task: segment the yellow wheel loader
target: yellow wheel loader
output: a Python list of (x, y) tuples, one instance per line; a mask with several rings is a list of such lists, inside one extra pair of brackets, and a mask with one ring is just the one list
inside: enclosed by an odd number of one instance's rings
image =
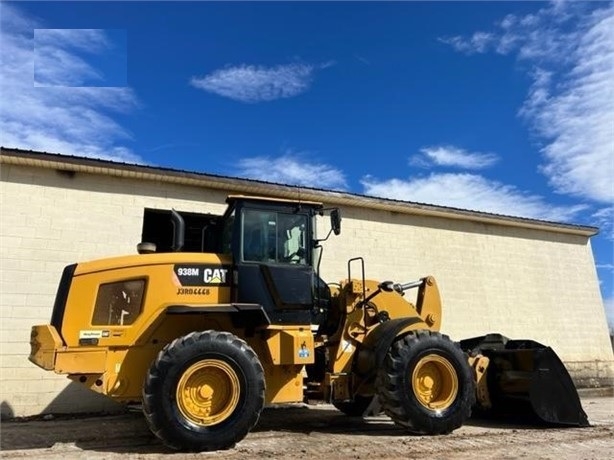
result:
[[(579, 426), (588, 424), (572, 380), (552, 349), (528, 340), (510, 340), (496, 334), (455, 342), (440, 332), (441, 302), (435, 279), (429, 275), (407, 284), (366, 280), (363, 258), (348, 261), (348, 278), (337, 284), (327, 284), (318, 276), (323, 241), (340, 232), (341, 219), (339, 209), (324, 209), (321, 203), (230, 195), (226, 213), (211, 217), (198, 230), (201, 236), (200, 252), (182, 252), (187, 228), (181, 215), (172, 210), (172, 246), (149, 241), (138, 244), (138, 254), (68, 265), (61, 276), (50, 324), (32, 327), (30, 360), (41, 368), (68, 375), (70, 379), (121, 402), (141, 404), (151, 431), (166, 445), (177, 450), (204, 451), (230, 448), (249, 433), (266, 405), (324, 400), (352, 417), (382, 411), (410, 433), (433, 435), (449, 433), (462, 425), (473, 411), (508, 415), (529, 413), (548, 423)], [(330, 228), (325, 238), (316, 238), (315, 223), (317, 215), (330, 215)]]

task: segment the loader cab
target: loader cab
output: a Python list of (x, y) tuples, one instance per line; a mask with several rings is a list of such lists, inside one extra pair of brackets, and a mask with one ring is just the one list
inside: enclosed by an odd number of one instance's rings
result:
[[(323, 207), (321, 203), (237, 196), (230, 196), (227, 200), (229, 206), (222, 220), (221, 243), (221, 252), (231, 254), (234, 262), (233, 301), (238, 303), (262, 305), (272, 324), (309, 324), (313, 322), (313, 309), (327, 297), (317, 274), (318, 259), (317, 254), (318, 241), (315, 236), (315, 217), (322, 212)], [(339, 220), (337, 216), (335, 233), (338, 233)]]

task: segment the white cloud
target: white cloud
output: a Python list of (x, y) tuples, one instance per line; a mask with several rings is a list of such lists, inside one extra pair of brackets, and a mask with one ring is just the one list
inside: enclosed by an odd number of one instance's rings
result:
[(243, 65), (216, 70), (203, 77), (193, 77), (190, 82), (194, 87), (225, 97), (238, 101), (248, 103), (253, 103), (293, 97), (305, 92), (310, 87), (315, 71), (332, 65), (332, 63), (327, 63), (319, 66), (315, 66), (303, 64), (292, 64), (270, 67)]
[(614, 242), (614, 206), (609, 206), (611, 207), (602, 208), (593, 213), (591, 217), (593, 224), (600, 228), (600, 233), (607, 239)]
[(534, 86), (540, 87), (544, 93), (549, 92), (550, 96), (546, 98), (529, 96), (521, 113), (534, 124), (537, 131), (548, 143), (542, 150), (546, 160), (543, 169), (553, 187), (560, 192), (590, 198), (596, 201), (607, 203), (614, 203), (614, 7), (609, 15), (605, 15), (593, 24), (580, 39), (574, 55), (575, 61), (571, 69), (563, 75), (564, 81), (558, 88), (553, 84), (546, 86), (536, 79)]
[(612, 263), (608, 264), (596, 264), (596, 268), (601, 269), (614, 271), (614, 264), (610, 264)]
[(492, 153), (469, 152), (463, 149), (453, 146), (445, 145), (443, 146), (434, 146), (422, 148), (419, 155), (415, 155), (410, 158), (410, 164), (414, 165), (427, 167), (431, 165), (442, 166), (456, 167), (468, 169), (483, 169), (491, 166), (498, 161), (498, 156)]
[(34, 82), (35, 86), (81, 86), (85, 80), (102, 80), (102, 74), (81, 58), (62, 49), (43, 46), (36, 46), (35, 50), (34, 77)]
[(103, 80), (103, 74), (74, 52), (73, 49), (83, 50), (92, 53), (103, 52), (109, 45), (103, 30), (83, 29), (35, 29), (34, 34), (34, 72), (35, 86), (81, 86), (85, 80)]
[(553, 221), (571, 221), (575, 215), (584, 210), (586, 206), (554, 206), (546, 202), (542, 197), (524, 192), (513, 186), (490, 180), (478, 175), (466, 174), (432, 174), (427, 177), (412, 178), (407, 180), (395, 179), (381, 181), (371, 177), (363, 177), (362, 184), (366, 194), (386, 198), (415, 202), (432, 204), (462, 209), (475, 210), (497, 214), (531, 218)]
[(93, 53), (100, 52), (110, 47), (111, 45), (104, 31), (100, 29), (38, 29), (34, 31), (34, 37), (37, 45), (61, 48), (71, 48), (78, 49)]
[(232, 174), (242, 177), (276, 183), (306, 186), (310, 187), (341, 190), (347, 188), (345, 177), (341, 171), (329, 165), (305, 160), (306, 154), (289, 151), (280, 157), (261, 156), (241, 159)]
[(598, 202), (610, 204), (614, 202), (614, 89), (614, 3), (568, 2), (554, 2), (534, 13), (523, 16), (508, 15), (499, 24), (495, 31), (482, 34), (489, 39), (475, 40), (476, 34), (468, 38), (461, 37), (441, 38), (442, 41), (467, 54), (493, 52), (504, 54), (516, 54), (517, 58), (529, 64), (532, 69), (529, 75), (533, 82), (519, 114), (529, 123), (543, 146), (541, 150), (544, 160), (541, 170), (548, 178), (550, 184), (557, 192), (585, 198)]
[[(0, 27), (0, 40), (2, 47), (0, 58), (0, 85), (2, 89), (2, 99), (0, 103), (0, 131), (2, 135), (1, 144), (6, 147), (12, 147), (131, 162), (142, 162), (140, 158), (121, 143), (130, 139), (130, 134), (111, 117), (109, 112), (129, 112), (139, 105), (136, 96), (130, 88), (116, 87), (70, 87), (66, 86), (50, 87), (35, 86), (33, 77), (34, 59), (34, 30), (44, 26), (23, 14), (18, 8), (3, 3)], [(77, 61), (70, 59), (70, 53), (66, 51), (68, 58), (60, 61), (51, 59), (46, 62), (46, 75), (59, 77), (69, 71), (88, 73), (87, 65), (66, 65)], [(96, 34), (86, 32), (81, 40), (76, 40), (76, 44), (94, 49), (96, 45), (87, 43), (99, 43), (93, 38)], [(54, 36), (59, 44), (61, 32), (46, 38), (49, 44)], [(75, 38), (78, 34), (71, 32), (64, 35)], [(82, 73), (74, 78), (84, 78)]]
[[(527, 59), (541, 57), (550, 58), (554, 55), (561, 57), (569, 53), (573, 46), (572, 42), (578, 31), (570, 30), (567, 26), (583, 14), (582, 8), (575, 5), (557, 5), (556, 1), (534, 13), (530, 13), (524, 16), (509, 14), (496, 24), (495, 30), (486, 32), (482, 31), (476, 31), (468, 37), (459, 35), (450, 37), (441, 37), (437, 40), (453, 47), (456, 51), (469, 55), (493, 52), (505, 55), (515, 51), (519, 57)], [(565, 33), (561, 32), (565, 27)], [(565, 36), (564, 40), (560, 39)]]
[(451, 45), (456, 51), (462, 52), (468, 54), (483, 53), (489, 50), (490, 47), (496, 39), (496, 38), (492, 33), (476, 32), (468, 39), (466, 39), (460, 36), (446, 37), (440, 37), (439, 40), (443, 43)]

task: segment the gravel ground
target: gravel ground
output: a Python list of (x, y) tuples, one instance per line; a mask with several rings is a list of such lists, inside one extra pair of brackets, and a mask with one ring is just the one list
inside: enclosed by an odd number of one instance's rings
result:
[(331, 459), (427, 458), (450, 459), (546, 459), (567, 460), (590, 459), (612, 459), (614, 450), (614, 397), (582, 398), (583, 406), (592, 425), (587, 428), (548, 428), (496, 423), (491, 421), (473, 420), (450, 435), (429, 437), (408, 435), (384, 416), (372, 417), (364, 420), (345, 416), (329, 405), (303, 406), (265, 410), (256, 428), (233, 449), (219, 452), (195, 454), (176, 453), (165, 448), (149, 431), (141, 414), (137, 412), (122, 415), (86, 417), (56, 417), (50, 420), (35, 420), (3, 422), (0, 428), (0, 457), (8, 459), (34, 458), (39, 459), (144, 459), (214, 459), (265, 458), (304, 459), (322, 458)]

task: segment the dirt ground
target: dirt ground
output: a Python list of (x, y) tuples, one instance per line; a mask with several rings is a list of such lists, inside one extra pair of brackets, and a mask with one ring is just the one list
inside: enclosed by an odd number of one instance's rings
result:
[(122, 415), (72, 418), (58, 417), (48, 420), (36, 420), (3, 422), (0, 428), (0, 459), (125, 459), (129, 460), (178, 459), (238, 459), (242, 458), (329, 459), (433, 458), (442, 459), (548, 459), (567, 460), (590, 459), (610, 459), (614, 457), (614, 397), (582, 398), (583, 406), (589, 417), (591, 428), (548, 428), (496, 423), (491, 421), (473, 420), (450, 435), (430, 437), (408, 435), (384, 416), (372, 417), (365, 420), (347, 417), (328, 405), (291, 407), (265, 410), (256, 428), (233, 449), (221, 452), (194, 454), (176, 453), (165, 448), (149, 431), (141, 414), (134, 412)]

